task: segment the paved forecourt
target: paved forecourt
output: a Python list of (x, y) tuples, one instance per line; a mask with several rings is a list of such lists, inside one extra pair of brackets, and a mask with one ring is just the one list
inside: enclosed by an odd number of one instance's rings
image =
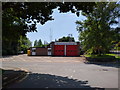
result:
[[(20, 55), (5, 57), (0, 59), (1, 61), (2, 59), (2, 67), (6, 69), (20, 69), (18, 68), (29, 71), (32, 73), (44, 74), (48, 74), (53, 75), (64, 77), (67, 77), (73, 79), (75, 79), (79, 81), (88, 81), (88, 85), (90, 85), (92, 87), (109, 88), (118, 88), (118, 68), (110, 66), (105, 66), (94, 64), (87, 64), (83, 62), (85, 62), (85, 58), (83, 57), (59, 57), (41, 56), (28, 56), (25, 54), (21, 55)], [(20, 87), (20, 84), (19, 86), (20, 83), (22, 88), (22, 83), (26, 82), (24, 80), (10, 87)], [(25, 85), (31, 87), (33, 86), (27, 85)], [(23, 87), (25, 87), (24, 84)], [(39, 84), (39, 86), (38, 89), (40, 86)]]

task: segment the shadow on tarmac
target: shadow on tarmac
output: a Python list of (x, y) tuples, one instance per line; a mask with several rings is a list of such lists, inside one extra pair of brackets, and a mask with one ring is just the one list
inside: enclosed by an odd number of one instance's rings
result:
[[(88, 85), (88, 81), (78, 81), (77, 79), (73, 79), (66, 77), (59, 76), (47, 74), (30, 73), (29, 73), (26, 78), (19, 82), (12, 84), (7, 87), (8, 89), (13, 88), (13, 89), (16, 88), (84, 88), (95, 89), (99, 89), (101, 90), (101, 89), (96, 87), (90, 87), (92, 86)], [(102, 90), (105, 90), (103, 88)]]

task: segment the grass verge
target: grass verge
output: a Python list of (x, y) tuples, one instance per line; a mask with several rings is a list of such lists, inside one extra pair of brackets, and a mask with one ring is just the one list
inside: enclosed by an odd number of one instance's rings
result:
[(120, 59), (120, 56), (119, 56), (115, 54), (110, 54), (98, 55), (97, 54), (89, 55), (85, 54), (87, 55), (83, 55), (86, 57), (95, 58), (113, 58), (113, 55), (116, 59)]

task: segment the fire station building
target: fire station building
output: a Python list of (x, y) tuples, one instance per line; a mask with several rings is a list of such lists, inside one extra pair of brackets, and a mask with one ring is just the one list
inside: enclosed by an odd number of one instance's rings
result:
[(49, 45), (46, 47), (31, 47), (30, 50), (30, 55), (42, 55), (57, 56), (79, 56), (80, 54), (80, 43), (78, 42), (51, 42), (50, 45)]

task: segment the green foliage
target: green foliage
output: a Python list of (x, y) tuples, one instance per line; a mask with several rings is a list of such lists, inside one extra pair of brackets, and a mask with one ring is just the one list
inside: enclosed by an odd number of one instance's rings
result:
[(119, 41), (116, 45), (116, 47), (120, 47), (120, 43)]
[(38, 46), (42, 47), (42, 43), (41, 39), (39, 39), (38, 44)]
[(37, 45), (37, 40), (35, 40), (34, 43), (34, 47), (38, 46)]
[(32, 46), (32, 42), (26, 37), (21, 36), (20, 39), (21, 40), (18, 40), (19, 45), (18, 46), (18, 51), (24, 51), (24, 53), (27, 53), (27, 49), (31, 47)]
[(120, 50), (120, 47), (114, 47), (114, 50)]
[(41, 39), (37, 40), (39, 41), (35, 40), (34, 43), (34, 47), (43, 47), (44, 45), (42, 43)]
[(114, 30), (113, 35), (115, 36), (113, 38), (115, 39), (111, 42), (112, 44), (112, 49), (119, 50), (120, 50), (120, 27), (118, 27), (112, 30)]
[(119, 14), (120, 14), (116, 8), (119, 6), (117, 4), (112, 2), (111, 3), (103, 2), (105, 3), (100, 2), (102, 3), (96, 3), (96, 7), (95, 5), (93, 12), (88, 14), (82, 13), (88, 18), (82, 22), (80, 21), (76, 21), (77, 26), (77, 30), (80, 32), (79, 39), (81, 42), (83, 46), (82, 45), (83, 49), (87, 52), (85, 53), (92, 54), (103, 54), (109, 52), (109, 51), (111, 48), (111, 43), (113, 39), (114, 41), (114, 37), (116, 36), (115, 30), (112, 30), (110, 26), (112, 24), (115, 22), (115, 23), (119, 23), (115, 20), (117, 18)]
[(47, 47), (48, 45), (49, 44), (44, 44), (40, 47)]
[(72, 37), (66, 36), (68, 37), (63, 37), (58, 40), (57, 42), (75, 42), (74, 37)]

